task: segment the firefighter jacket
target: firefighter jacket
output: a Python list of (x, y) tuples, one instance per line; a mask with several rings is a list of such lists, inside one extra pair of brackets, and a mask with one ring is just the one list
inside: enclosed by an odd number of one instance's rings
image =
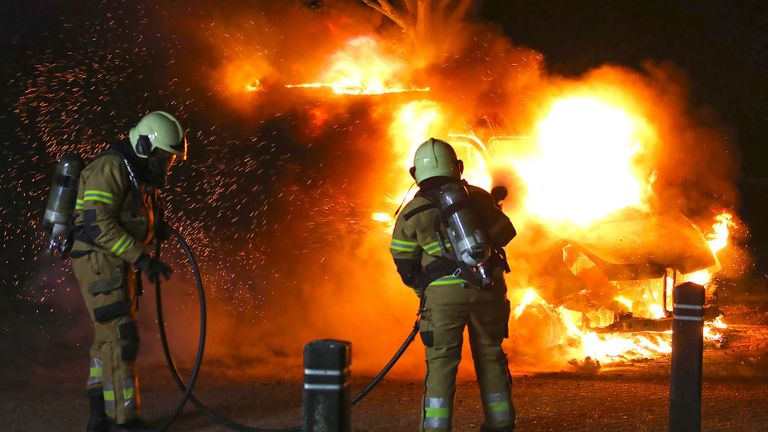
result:
[(91, 251), (96, 251), (117, 256), (129, 263), (135, 263), (144, 251), (144, 245), (152, 241), (157, 217), (157, 191), (139, 183), (135, 183), (122, 155), (117, 150), (111, 150), (102, 154), (89, 164), (81, 173), (76, 204), (76, 213), (75, 224), (78, 228), (73, 249), (73, 256)]
[[(439, 296), (430, 295), (431, 302), (461, 304), (488, 301), (505, 297), (506, 291), (503, 278), (503, 270), (507, 263), (499, 262), (492, 274), (497, 281), (492, 288), (485, 290), (476, 289), (470, 286), (468, 281), (462, 278), (454, 261), (446, 255), (451, 253), (451, 245), (439, 212), (433, 203), (420, 191), (403, 209), (396, 220), (390, 245), (390, 252), (403, 282), (414, 290), (420, 295), (423, 290), (439, 290)], [(514, 235), (514, 229), (506, 216), (498, 209), (489, 193), (478, 187), (467, 185), (470, 197), (476, 204), (484, 221), (490, 237), (501, 249)], [(509, 237), (510, 228), (513, 234)], [(485, 216), (490, 213), (493, 217)]]

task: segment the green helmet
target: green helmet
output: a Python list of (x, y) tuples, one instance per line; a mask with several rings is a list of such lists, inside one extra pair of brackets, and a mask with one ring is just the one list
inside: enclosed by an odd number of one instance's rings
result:
[(419, 146), (416, 151), (414, 157), (414, 163), (411, 169), (411, 173), (418, 184), (427, 179), (433, 177), (442, 176), (453, 177), (459, 179), (461, 176), (461, 161), (458, 160), (456, 153), (452, 146), (446, 142), (435, 138), (431, 138)]
[(178, 121), (171, 115), (162, 111), (153, 111), (142, 117), (135, 127), (131, 128), (129, 132), (129, 139), (137, 156), (143, 158), (147, 158), (156, 147), (173, 154), (182, 160), (186, 160), (187, 147), (187, 143), (184, 130)]

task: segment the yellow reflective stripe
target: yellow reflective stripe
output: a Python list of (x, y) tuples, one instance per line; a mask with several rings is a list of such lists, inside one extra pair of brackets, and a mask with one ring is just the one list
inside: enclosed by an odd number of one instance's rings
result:
[(121, 255), (126, 251), (128, 247), (132, 246), (134, 243), (134, 241), (132, 239), (128, 241), (116, 252), (116, 255)]
[(122, 254), (128, 247), (133, 246), (134, 242), (133, 238), (129, 237), (119, 249), (115, 252), (118, 256)]
[(126, 242), (129, 237), (127, 234), (123, 234), (114, 245), (111, 249), (111, 252), (115, 253), (116, 251), (122, 247), (124, 242)]
[(88, 201), (95, 201), (110, 204), (114, 203), (113, 202), (114, 195), (108, 192), (99, 190), (85, 190), (83, 198), (83, 202)]
[(103, 376), (103, 369), (99, 367), (91, 367), (89, 373), (89, 377), (94, 378), (99, 378)]
[(115, 394), (114, 390), (103, 390), (103, 394), (105, 402), (106, 401), (115, 401)]
[(135, 396), (135, 391), (133, 387), (129, 388), (127, 388), (123, 390), (123, 399), (126, 400), (133, 399)]
[(390, 249), (397, 251), (412, 252), (416, 250), (418, 246), (416, 242), (401, 240), (393, 238), (390, 245)]
[(429, 284), (431, 286), (445, 285), (449, 285), (463, 283), (468, 283), (465, 280), (451, 276), (447, 276), (436, 280)]
[(500, 401), (498, 402), (493, 402), (488, 404), (488, 407), (491, 412), (509, 411), (510, 409), (510, 402), (508, 401)]
[(109, 199), (99, 196), (86, 196), (83, 201), (93, 201), (102, 202), (108, 204), (113, 204), (113, 200)]
[(390, 245), (390, 249), (398, 251), (411, 252), (415, 251), (419, 245), (415, 242), (394, 239), (393, 238)]
[(425, 417), (448, 418), (450, 413), (449, 408), (439, 407), (425, 407)]
[(84, 192), (84, 196), (92, 195), (93, 196), (101, 196), (107, 198), (113, 198), (114, 196), (113, 194), (105, 191), (97, 190), (87, 190)]
[[(424, 250), (428, 253), (431, 254), (439, 251), (443, 248), (440, 247), (440, 241), (434, 241), (424, 246)], [(450, 243), (448, 243), (444, 245), (446, 249), (450, 249), (451, 247)]]

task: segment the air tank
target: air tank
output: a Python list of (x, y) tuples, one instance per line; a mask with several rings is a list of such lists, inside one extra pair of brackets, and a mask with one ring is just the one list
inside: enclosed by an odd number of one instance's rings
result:
[(77, 192), (80, 173), (84, 166), (84, 162), (78, 155), (69, 153), (62, 156), (57, 165), (53, 175), (51, 188), (42, 223), (42, 229), (50, 234), (49, 250), (53, 255), (60, 251), (66, 241), (66, 237), (71, 226), (76, 205)]
[(456, 258), (465, 264), (474, 275), (478, 277), (482, 286), (492, 283), (486, 264), (491, 254), (491, 243), (479, 217), (474, 210), (466, 187), (461, 182), (451, 182), (439, 187), (439, 206), (446, 223), (446, 230)]

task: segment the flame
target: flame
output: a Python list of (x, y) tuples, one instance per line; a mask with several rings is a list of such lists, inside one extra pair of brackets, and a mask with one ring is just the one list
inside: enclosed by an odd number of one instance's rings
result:
[[(450, 141), (465, 164), (464, 176), (469, 182), (488, 189), (491, 184), (490, 165), (511, 164), (520, 177), (527, 191), (524, 201), (525, 212), (549, 224), (581, 229), (626, 208), (648, 210), (647, 202), (658, 173), (639, 166), (639, 159), (655, 135), (647, 120), (631, 110), (631, 104), (616, 95), (594, 92), (565, 96), (553, 101), (550, 108), (536, 124), (532, 138), (534, 151), (522, 157), (511, 157), (512, 148), (493, 149), (497, 152), (492, 159), (488, 150), (473, 133), (455, 134), (467, 126), (450, 122), (452, 117), (436, 101), (423, 99), (392, 106), (388, 131), (395, 164), (393, 170), (403, 174), (411, 167), (414, 150), (426, 139), (433, 136)], [(589, 329), (584, 320), (604, 326), (612, 323), (617, 317), (613, 311), (599, 310), (585, 314), (547, 303), (533, 287), (516, 291), (520, 296), (510, 319), (524, 325), (526, 318), (551, 329), (547, 347), (564, 346), (573, 357), (589, 357), (604, 364), (663, 355), (671, 352), (670, 334), (662, 332), (604, 333)], [(290, 85), (285, 87), (327, 88), (338, 94), (366, 95), (429, 90), (402, 85), (402, 77), (408, 77), (407, 63), (387, 53), (374, 37), (353, 38), (329, 58), (329, 67), (322, 74), (319, 82)], [(655, 286), (636, 295), (618, 294), (614, 299), (637, 317), (666, 318), (668, 313), (662, 300), (663, 288), (671, 298), (675, 277), (667, 274), (665, 288)], [(712, 233), (706, 237), (714, 254), (728, 243), (728, 227), (733, 226), (731, 215), (726, 213), (717, 217)], [(397, 191), (376, 205), (395, 207), (413, 197), (412, 180), (402, 175), (391, 190)], [(372, 212), (371, 219), (384, 225), (386, 232), (391, 230), (394, 219), (388, 210)], [(704, 284), (711, 280), (711, 272), (705, 270), (680, 278)], [(708, 323), (704, 334), (718, 335)]]
[(417, 92), (428, 92), (429, 88), (406, 87), (397, 80), (408, 73), (409, 65), (405, 61), (386, 52), (377, 39), (371, 36), (360, 36), (348, 40), (344, 46), (332, 55), (328, 60), (331, 65), (323, 74), (320, 82), (285, 85), (289, 88), (330, 88), (335, 94), (358, 95), (376, 95), (390, 93)]
[(707, 240), (710, 248), (715, 254), (727, 246), (731, 228), (736, 226), (733, 220), (733, 215), (727, 212), (724, 212), (716, 216), (716, 221), (712, 226), (713, 232), (707, 235)]
[(710, 271), (705, 269), (706, 270), (701, 270), (690, 274), (685, 276), (686, 281), (695, 283), (703, 286), (710, 282), (712, 278), (712, 275)]
[(372, 215), (372, 220), (379, 222), (393, 223), (393, 218), (390, 214), (382, 212), (374, 212)]
[(718, 330), (722, 330), (728, 328), (728, 325), (724, 321), (723, 315), (720, 315), (713, 320), (705, 322), (703, 331), (703, 335), (704, 339), (709, 341), (724, 342), (724, 335)]
[(251, 82), (245, 85), (245, 87), (246, 91), (251, 92), (262, 91), (263, 87), (258, 79), (256, 79)]
[(615, 300), (626, 307), (629, 312), (633, 311), (632, 310), (633, 300), (626, 298), (622, 296), (619, 296), (615, 297)]
[(536, 300), (541, 300), (541, 298), (535, 290), (530, 288), (525, 291), (525, 293), (519, 304), (514, 311), (514, 318), (519, 318), (522, 313), (525, 309), (525, 308)]
[(525, 205), (526, 211), (548, 222), (565, 222), (583, 226), (599, 220), (614, 212), (629, 207), (645, 209), (650, 175), (642, 176), (636, 168), (635, 161), (643, 149), (642, 139), (648, 135), (649, 129), (645, 120), (631, 113), (617, 100), (611, 100), (606, 97), (596, 95), (561, 98), (555, 101), (546, 115), (537, 125), (534, 138), (538, 146), (538, 153), (527, 159), (513, 162), (527, 189)]
[[(715, 255), (727, 246), (730, 235), (730, 228), (736, 227), (732, 214), (728, 212), (723, 212), (715, 217), (715, 221), (712, 225), (712, 232), (705, 235), (707, 242), (713, 254)], [(703, 286), (711, 283), (713, 278), (712, 270), (708, 269), (704, 269), (699, 271), (683, 276), (684, 280), (696, 283)]]
[(249, 59), (247, 60), (234, 60), (225, 64), (215, 72), (214, 78), (221, 94), (234, 102), (247, 103), (252, 99), (248, 97), (243, 98), (243, 95), (263, 93), (264, 89), (262, 82), (265, 77), (272, 73), (271, 67), (265, 62), (258, 59)]

